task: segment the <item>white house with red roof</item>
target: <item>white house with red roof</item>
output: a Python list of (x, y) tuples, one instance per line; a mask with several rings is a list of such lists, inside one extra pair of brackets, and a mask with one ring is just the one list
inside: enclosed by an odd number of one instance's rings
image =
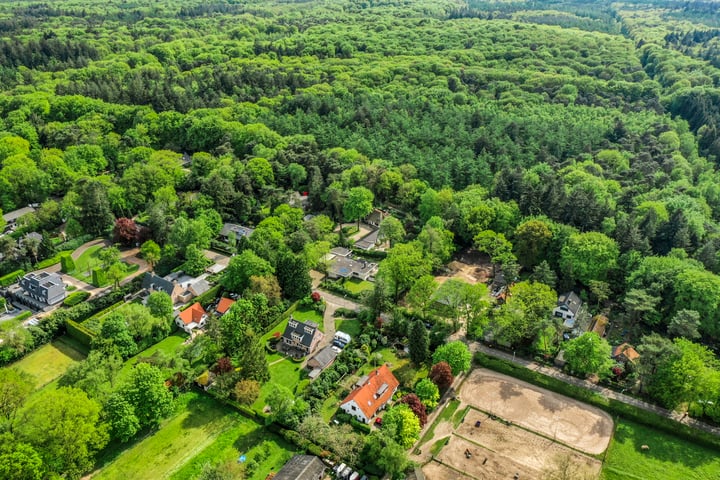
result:
[(349, 394), (343, 401), (340, 406), (341, 410), (351, 415), (361, 422), (368, 423), (376, 415), (379, 410), (383, 409), (392, 398), (399, 386), (399, 382), (394, 376), (387, 366), (383, 365), (358, 381), (358, 387)]
[(195, 329), (204, 327), (207, 321), (208, 316), (207, 313), (200, 303), (197, 302), (192, 305), (178, 314), (176, 318), (176, 324), (185, 331), (190, 334)]

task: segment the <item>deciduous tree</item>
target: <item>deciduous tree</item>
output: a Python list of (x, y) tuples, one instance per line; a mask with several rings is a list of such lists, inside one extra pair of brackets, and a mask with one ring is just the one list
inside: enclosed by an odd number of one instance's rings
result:
[(440, 396), (438, 386), (433, 381), (428, 378), (419, 381), (415, 387), (415, 392), (425, 407), (431, 410), (437, 406)]
[(347, 198), (343, 205), (343, 214), (348, 221), (357, 221), (358, 228), (359, 228), (361, 220), (373, 211), (373, 207), (374, 195), (370, 190), (364, 187), (354, 187), (349, 190)]
[(564, 348), (565, 352), (564, 356), (570, 370), (580, 375), (597, 374), (602, 378), (609, 376), (613, 362), (610, 356), (612, 349), (606, 340), (599, 337), (595, 332), (586, 332), (580, 336), (565, 343)]
[(466, 344), (460, 341), (453, 341), (439, 347), (433, 355), (433, 363), (445, 362), (450, 366), (452, 374), (456, 375), (461, 372), (469, 370), (472, 357), (472, 355)]
[(428, 377), (439, 387), (437, 388), (444, 390), (451, 386), (454, 380), (451, 367), (446, 361), (440, 361), (432, 366)]

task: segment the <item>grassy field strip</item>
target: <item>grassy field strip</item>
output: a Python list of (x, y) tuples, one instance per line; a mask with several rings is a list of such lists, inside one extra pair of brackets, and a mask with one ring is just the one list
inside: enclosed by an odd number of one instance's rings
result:
[[(720, 478), (720, 455), (718, 451), (680, 439), (671, 435), (621, 418), (616, 425), (616, 431), (608, 451), (601, 475), (601, 480), (654, 479), (710, 480)], [(641, 445), (647, 445), (649, 450), (641, 451)]]
[(67, 369), (72, 364), (85, 359), (85, 355), (74, 346), (70, 340), (64, 337), (60, 337), (52, 342), (41, 347), (10, 366), (32, 375), (36, 381), (36, 387), (38, 390), (60, 377)]
[(181, 331), (179, 331), (174, 334), (169, 336), (158, 343), (130, 358), (126, 361), (116, 377), (116, 382), (120, 382), (126, 379), (129, 375), (139, 358), (151, 357), (155, 352), (160, 351), (164, 352), (168, 356), (172, 356), (188, 337), (188, 335)]
[(185, 409), (179, 414), (164, 422), (157, 431), (147, 436), (119, 454), (110, 464), (93, 475), (93, 479), (153, 479), (168, 478), (172, 473), (177, 471), (194, 456), (206, 448), (225, 430), (233, 426), (235, 419), (228, 414), (228, 410), (212, 399), (196, 393), (190, 393), (190, 399)]

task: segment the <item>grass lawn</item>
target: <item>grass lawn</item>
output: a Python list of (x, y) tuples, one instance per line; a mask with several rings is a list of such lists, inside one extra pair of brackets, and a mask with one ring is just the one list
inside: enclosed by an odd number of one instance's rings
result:
[(270, 380), (264, 384), (260, 391), (260, 395), (256, 401), (252, 406), (253, 410), (261, 412), (266, 404), (265, 400), (270, 393), (272, 384), (277, 384), (282, 385), (293, 391), (299, 382), (303, 373), (303, 369), (301, 363), (296, 363), (288, 359), (284, 359), (269, 366), (270, 376)]
[[(223, 405), (206, 395), (195, 392), (191, 392), (180, 397), (179, 413), (163, 422), (158, 430), (143, 437), (131, 444), (108, 450), (98, 463), (100, 469), (93, 479), (141, 479), (154, 479), (167, 478), (174, 474), (179, 478), (193, 478), (193, 473), (203, 466), (202, 456), (211, 455), (215, 452), (232, 455), (227, 449), (234, 445), (233, 440), (227, 443), (227, 436), (234, 437), (242, 442), (244, 435), (262, 429), (258, 424), (242, 416), (231, 408)], [(198, 462), (194, 460), (197, 456), (202, 457)]]
[(161, 351), (170, 356), (174, 355), (183, 342), (188, 338), (187, 334), (177, 332), (127, 360), (118, 374), (116, 380), (121, 382), (129, 375), (139, 358), (144, 357), (148, 357), (152, 355), (157, 351)]
[[(640, 479), (672, 479), (695, 480), (720, 478), (720, 452), (710, 448), (691, 443), (687, 440), (629, 421), (621, 419), (617, 421), (615, 434), (608, 451), (600, 479), (609, 480)], [(649, 451), (641, 451), (641, 445), (649, 445)]]
[(264, 480), (270, 472), (276, 472), (294, 455), (296, 447), (277, 435), (267, 431), (263, 427), (248, 419), (233, 412), (234, 424), (218, 435), (214, 442), (204, 449), (170, 477), (174, 480), (188, 480), (197, 478), (204, 464), (209, 463), (216, 464), (236, 461), (241, 454), (246, 456), (248, 462), (253, 460), (259, 464), (253, 473), (245, 478), (249, 480)]
[(313, 322), (317, 324), (321, 331), (323, 331), (323, 315), (311, 308), (302, 307), (298, 307), (292, 314), (293, 318), (297, 320), (305, 322), (309, 321)]
[(361, 324), (359, 320), (355, 319), (335, 319), (335, 327), (336, 331), (341, 331), (346, 333), (355, 338), (361, 334)]
[(347, 279), (344, 283), (344, 287), (349, 291), (354, 294), (359, 294), (366, 291), (373, 290), (374, 284), (370, 282), (354, 278), (350, 278), (352, 279)]
[(320, 413), (323, 418), (326, 422), (330, 422), (332, 418), (337, 411), (339, 407), (339, 402), (343, 399), (338, 396), (338, 390), (332, 392), (329, 397), (325, 399), (321, 407)]
[(36, 388), (39, 389), (62, 375), (70, 365), (84, 359), (85, 357), (84, 349), (79, 345), (73, 339), (63, 336), (50, 343), (45, 345), (18, 361), (10, 365), (34, 376), (36, 380)]
[(418, 446), (421, 446), (427, 442), (433, 439), (436, 426), (445, 421), (450, 421), (454, 414), (460, 403), (458, 400), (453, 400), (443, 405), (438, 407), (444, 409), (438, 415), (433, 423), (428, 429), (419, 441)]
[(267, 333), (260, 338), (263, 344), (272, 338), (277, 331), (281, 336), (284, 332), (286, 327), (287, 327), (288, 319), (284, 319), (284, 320), (280, 322), (277, 326)]
[(103, 245), (94, 245), (86, 250), (74, 261), (75, 265), (75, 271), (71, 273), (72, 276), (82, 281), (87, 281), (92, 276), (87, 274), (94, 268), (102, 264), (98, 256), (99, 251), (103, 248)]

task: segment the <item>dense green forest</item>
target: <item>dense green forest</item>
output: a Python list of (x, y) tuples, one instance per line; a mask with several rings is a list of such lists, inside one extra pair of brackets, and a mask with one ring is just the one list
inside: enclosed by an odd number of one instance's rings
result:
[[(707, 420), (720, 421), (720, 369), (716, 355), (720, 333), (720, 3), (652, 0), (616, 2), (581, 0), (492, 1), (428, 0), (229, 1), (69, 0), (46, 2), (0, 0), (0, 210), (5, 213), (36, 203), (38, 211), (21, 217), (14, 233), (0, 237), (0, 282), (31, 270), (92, 238), (105, 236), (143, 244), (143, 255), (160, 272), (204, 269), (201, 251), (212, 246), (238, 253), (219, 285), (245, 297), (235, 315), (183, 351), (181, 364), (165, 363), (163, 372), (189, 379), (211, 365), (226, 380), (219, 395), (224, 401), (252, 381), (255, 391), (270, 378), (259, 338), (278, 321), (283, 310), (309, 294), (308, 269), (318, 267), (332, 245), (350, 245), (336, 223), (358, 221), (376, 205), (395, 215), (379, 229), (391, 245), (365, 306), (361, 342), (370, 352), (391, 341), (417, 337), (428, 344), (410, 353), (417, 366), (427, 361), (464, 317), (469, 338), (480, 339), (487, 331), (524, 354), (549, 359), (561, 348), (562, 330), (550, 317), (557, 291), (577, 290), (594, 313), (608, 314), (644, 357), (636, 370), (615, 372), (605, 361), (597, 374), (622, 389), (639, 384), (644, 398)], [(146, 399), (136, 396), (142, 385), (164, 380), (161, 373), (146, 367), (119, 387), (112, 380), (124, 361), (167, 336), (174, 324), (161, 299), (155, 309), (118, 310), (101, 324), (88, 323), (95, 372), (87, 360), (59, 380), (64, 388), (47, 393), (53, 402), (77, 402), (81, 425), (90, 425), (78, 439), (78, 457), (62, 454), (62, 440), (43, 444), (44, 417), (32, 413), (41, 396), (8, 408), (0, 420), (0, 458), (26, 455), (27, 478), (50, 478), (54, 471), (75, 479), (92, 468), (96, 453), (156, 425), (171, 409), (166, 389), (155, 389), (163, 410), (138, 416)], [(457, 253), (471, 247), (489, 256), (496, 268), (517, 279), (507, 302), (490, 309), (485, 288), (463, 290), (453, 314), (426, 307), (440, 295), (460, 297), (432, 280)], [(5, 365), (65, 332), (68, 322), (87, 320), (138, 287), (127, 285), (102, 298), (61, 310), (33, 327), (1, 332), (0, 361)], [(341, 375), (358, 369), (366, 359), (355, 351), (299, 393), (302, 401), (274, 421), (293, 429), (317, 412)], [(372, 464), (377, 436), (322, 446), (333, 452), (351, 444), (350, 454)], [(216, 239), (224, 221), (255, 226), (251, 237), (228, 246)], [(257, 371), (235, 375), (232, 366), (252, 364), (259, 357)], [(373, 320), (389, 311), (394, 320), (380, 332)], [(308, 192), (307, 211), (296, 208), (298, 192)], [(23, 240), (28, 232), (41, 232), (42, 240)], [(423, 338), (424, 323), (433, 324), (429, 339)], [(132, 423), (121, 413), (139, 409)], [(406, 438), (384, 440), (399, 448)], [(123, 237), (123, 224), (138, 233)]]

